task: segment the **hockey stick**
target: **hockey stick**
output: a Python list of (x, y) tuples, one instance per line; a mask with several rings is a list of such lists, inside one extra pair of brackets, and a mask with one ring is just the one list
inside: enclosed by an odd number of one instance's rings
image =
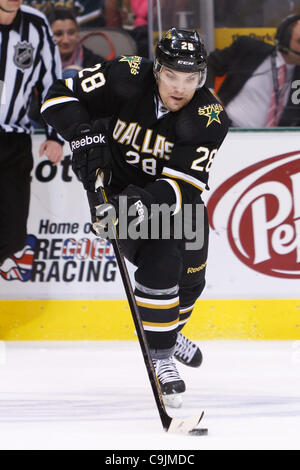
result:
[[(183, 419), (179, 418), (172, 418), (167, 414), (153, 364), (147, 341), (132, 287), (125, 260), (120, 251), (118, 240), (118, 235), (115, 227), (114, 232), (115, 237), (110, 239), (113, 247), (119, 269), (128, 301), (135, 328), (150, 382), (162, 425), (165, 431), (172, 433), (182, 433), (194, 435), (202, 435), (207, 434), (207, 429), (195, 428), (200, 422), (205, 412), (193, 417)], [(95, 188), (99, 198), (99, 205), (108, 202), (100, 172), (98, 172)]]

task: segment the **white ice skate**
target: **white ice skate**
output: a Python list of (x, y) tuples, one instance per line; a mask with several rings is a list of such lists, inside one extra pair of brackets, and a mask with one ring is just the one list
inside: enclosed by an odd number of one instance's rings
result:
[(181, 407), (183, 401), (181, 395), (186, 389), (184, 381), (181, 379), (175, 364), (173, 357), (170, 357), (166, 359), (159, 359), (153, 360), (153, 362), (163, 397), (165, 405), (173, 408), (177, 408)]
[(199, 367), (202, 362), (202, 354), (198, 346), (187, 338), (182, 334), (178, 331), (175, 349), (174, 356), (177, 360), (185, 365), (192, 367)]

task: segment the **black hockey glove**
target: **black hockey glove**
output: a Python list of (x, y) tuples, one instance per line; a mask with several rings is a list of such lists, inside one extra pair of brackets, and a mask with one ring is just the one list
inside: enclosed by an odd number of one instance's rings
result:
[(109, 183), (111, 178), (111, 155), (103, 124), (99, 121), (95, 121), (93, 125), (89, 124), (83, 124), (79, 125), (74, 136), (70, 142), (70, 145), (72, 153), (72, 169), (87, 191), (94, 192), (96, 177), (96, 172), (99, 168), (102, 171), (104, 184), (106, 187)]
[(109, 237), (113, 236), (114, 230), (113, 226), (117, 225), (128, 228), (135, 227), (148, 221), (151, 217), (151, 205), (155, 202), (153, 196), (144, 189), (134, 185), (129, 185), (125, 190), (118, 195), (111, 197), (107, 203), (99, 205), (96, 209), (95, 220), (93, 224), (93, 228), (96, 233), (103, 238)]

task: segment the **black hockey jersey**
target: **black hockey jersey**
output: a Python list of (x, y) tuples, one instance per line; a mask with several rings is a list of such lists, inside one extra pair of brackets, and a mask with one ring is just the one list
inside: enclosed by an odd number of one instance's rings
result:
[(198, 89), (189, 103), (177, 112), (160, 112), (156, 81), (153, 74), (153, 62), (138, 56), (123, 56), (110, 61), (80, 71), (75, 78), (57, 81), (50, 89), (41, 110), (45, 120), (52, 126), (67, 140), (73, 139), (75, 130), (80, 123), (86, 123), (101, 118), (109, 118), (108, 137), (112, 153), (113, 176), (112, 185), (114, 192), (119, 192), (129, 184), (134, 184), (149, 189), (159, 202), (175, 203), (178, 210), (183, 202), (192, 202), (198, 199), (199, 192), (208, 187), (209, 172), (217, 152), (227, 133), (229, 122), (225, 111), (222, 106), (206, 87)]

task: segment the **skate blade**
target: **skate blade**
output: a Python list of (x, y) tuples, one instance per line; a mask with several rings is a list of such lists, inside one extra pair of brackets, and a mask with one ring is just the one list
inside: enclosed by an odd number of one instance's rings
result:
[(183, 403), (183, 399), (181, 394), (172, 394), (168, 395), (163, 395), (163, 399), (165, 406), (172, 408), (179, 408), (181, 407)]

